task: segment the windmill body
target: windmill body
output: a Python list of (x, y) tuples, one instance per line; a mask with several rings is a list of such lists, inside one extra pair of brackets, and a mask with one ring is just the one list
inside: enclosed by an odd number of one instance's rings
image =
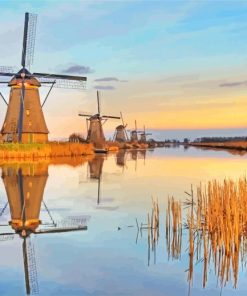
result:
[(126, 134), (125, 130), (125, 126), (124, 125), (120, 125), (116, 127), (115, 141), (121, 143), (127, 142)]
[[(32, 77), (30, 73), (26, 70), (26, 77), (24, 80), (24, 84), (25, 100), (23, 112), (22, 135), (22, 143), (30, 143), (34, 142), (43, 143), (48, 141), (48, 129), (45, 120), (41, 105), (39, 93), (39, 88), (41, 85), (38, 80), (34, 77)], [(1, 133), (5, 142), (18, 142), (18, 130), (21, 101), (22, 99), (22, 78), (20, 77), (20, 73), (16, 74), (7, 85), (11, 88), (9, 102), (6, 114)]]
[(89, 118), (89, 122), (90, 122), (88, 131), (87, 140), (89, 142), (94, 144), (95, 149), (100, 149), (105, 150), (106, 148), (106, 143), (104, 134), (102, 126), (102, 119), (95, 115), (96, 116), (92, 116)]
[(117, 126), (116, 129), (114, 139), (114, 141), (121, 143), (124, 143), (128, 141), (128, 136), (126, 130), (127, 124), (124, 123), (124, 121), (123, 117), (122, 112), (120, 112), (120, 116), (122, 121), (122, 124)]

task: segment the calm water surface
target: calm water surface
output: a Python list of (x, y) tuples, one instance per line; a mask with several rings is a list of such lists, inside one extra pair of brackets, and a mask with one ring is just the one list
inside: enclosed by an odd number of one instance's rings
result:
[[(222, 179), (226, 177), (237, 178), (246, 174), (247, 156), (218, 151), (201, 150), (192, 148), (186, 150), (182, 148), (162, 148), (151, 151), (122, 152), (117, 155), (99, 156), (93, 159), (63, 164), (53, 164), (41, 163), (17, 165), (13, 163), (1, 165), (2, 180), (0, 184), (0, 232), (7, 234), (0, 236), (0, 295), (26, 295), (27, 288), (25, 282), (23, 237), (14, 233), (13, 227), (5, 226), (21, 212), (20, 180), (22, 180), (23, 193), (27, 210), (25, 215), (38, 216), (41, 221), (36, 230), (53, 228), (55, 222), (63, 228), (74, 226), (78, 223), (86, 223), (88, 230), (42, 234), (31, 234), (26, 240), (29, 257), (29, 282), (31, 291), (43, 295), (129, 295), (175, 296), (188, 295), (189, 285), (187, 281), (188, 257), (188, 246), (186, 230), (183, 234), (181, 259), (177, 260), (168, 259), (166, 246), (165, 223), (165, 211), (169, 195), (182, 201), (186, 199), (185, 191), (190, 189), (191, 184), (197, 185), (213, 178)], [(194, 266), (193, 283), (189, 294), (197, 296), (208, 295), (246, 295), (247, 291), (246, 270), (245, 266), (239, 266), (237, 290), (230, 280), (222, 290), (218, 285), (213, 267), (209, 266), (207, 287), (202, 289), (202, 274), (203, 266), (200, 262)], [(160, 230), (156, 252), (148, 251), (147, 231), (138, 234), (136, 223), (145, 223), (152, 207), (152, 196), (159, 199), (160, 213)]]

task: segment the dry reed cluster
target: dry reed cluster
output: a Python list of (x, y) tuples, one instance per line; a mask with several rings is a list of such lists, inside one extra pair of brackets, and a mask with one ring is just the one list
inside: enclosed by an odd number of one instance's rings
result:
[[(197, 189), (195, 195), (191, 189), (191, 193), (186, 193), (191, 197), (184, 203), (188, 210), (185, 226), (188, 230), (189, 244), (188, 250), (189, 254), (188, 280), (190, 284), (193, 282), (193, 274), (194, 264), (198, 262), (203, 262), (203, 287), (205, 287), (207, 282), (210, 266), (213, 266), (215, 274), (221, 287), (225, 286), (232, 279), (235, 289), (237, 285), (239, 268), (239, 263), (245, 264), (245, 256), (247, 249), (246, 239), (247, 235), (247, 178), (240, 178), (236, 181), (227, 178), (222, 182), (215, 180), (209, 182), (204, 186), (200, 185)], [(171, 254), (173, 258), (178, 258), (181, 251), (179, 239), (175, 240), (170, 238), (170, 233), (174, 228), (176, 233), (176, 225), (181, 217), (178, 202), (171, 199), (168, 204), (166, 223), (168, 254)]]

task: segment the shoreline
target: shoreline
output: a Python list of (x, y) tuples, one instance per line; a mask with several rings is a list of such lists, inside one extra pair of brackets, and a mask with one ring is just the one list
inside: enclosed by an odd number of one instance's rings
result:
[(230, 150), (247, 151), (247, 141), (242, 141), (238, 142), (237, 141), (233, 142), (213, 142), (195, 143), (191, 143), (187, 144), (188, 146), (197, 147), (202, 147), (215, 149)]

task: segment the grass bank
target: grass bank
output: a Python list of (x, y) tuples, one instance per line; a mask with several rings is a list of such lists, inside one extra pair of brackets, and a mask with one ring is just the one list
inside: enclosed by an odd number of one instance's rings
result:
[(190, 146), (201, 147), (209, 148), (224, 149), (242, 150), (246, 150), (247, 152), (247, 141), (230, 141), (228, 142), (209, 142), (193, 143), (193, 142), (189, 144)]
[(55, 143), (52, 142), (43, 144), (34, 143), (30, 144), (8, 143), (0, 144), (0, 159), (26, 159), (43, 158), (66, 157), (72, 157), (76, 156), (89, 155), (93, 154), (93, 147), (91, 144), (71, 143)]

